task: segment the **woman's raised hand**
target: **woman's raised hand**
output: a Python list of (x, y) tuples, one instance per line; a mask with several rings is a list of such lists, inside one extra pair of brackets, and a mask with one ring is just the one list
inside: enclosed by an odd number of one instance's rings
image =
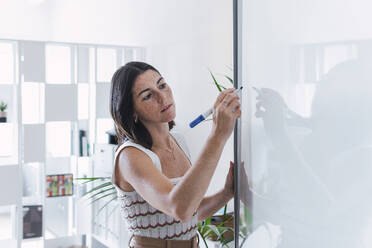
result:
[(221, 92), (217, 98), (213, 108), (213, 123), (214, 123), (212, 131), (214, 135), (218, 136), (220, 138), (224, 141), (227, 141), (233, 130), (236, 119), (241, 116), (241, 111), (240, 107), (239, 96), (234, 92), (235, 88), (231, 88)]

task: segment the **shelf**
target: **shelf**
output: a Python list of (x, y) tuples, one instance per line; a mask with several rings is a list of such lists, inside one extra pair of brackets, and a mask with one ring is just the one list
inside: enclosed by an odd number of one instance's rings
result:
[(0, 166), (13, 165), (18, 164), (18, 161), (17, 157), (13, 156), (9, 156), (5, 157), (0, 157)]

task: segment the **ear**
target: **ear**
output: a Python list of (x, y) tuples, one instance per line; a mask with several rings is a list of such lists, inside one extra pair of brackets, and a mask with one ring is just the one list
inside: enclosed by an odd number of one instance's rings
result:
[(136, 123), (138, 120), (138, 116), (135, 112), (133, 115), (133, 119)]

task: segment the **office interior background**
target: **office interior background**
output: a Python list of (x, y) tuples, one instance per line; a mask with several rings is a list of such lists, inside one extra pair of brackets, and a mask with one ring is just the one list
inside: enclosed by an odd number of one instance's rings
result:
[[(53, 192), (51, 181), (63, 180), (69, 182), (70, 177), (110, 176), (112, 169), (112, 158), (115, 146), (110, 144), (107, 132), (114, 127), (108, 110), (110, 81), (114, 71), (127, 62), (135, 60), (148, 62), (157, 68), (172, 88), (177, 108), (176, 129), (185, 135), (193, 160), (195, 160), (211, 128), (211, 122), (205, 122), (192, 130), (188, 129), (188, 122), (213, 103), (218, 93), (209, 75), (209, 69), (217, 73), (231, 75), (232, 57), (232, 1), (226, 1), (159, 1), (103, 1), (7, 0), (0, 3), (0, 100), (7, 104), (6, 122), (0, 124), (0, 182), (1, 188), (0, 213), (0, 247), (113, 247), (127, 247), (129, 236), (120, 218), (118, 208), (111, 204), (97, 215), (97, 211), (103, 206), (101, 201), (91, 204), (81, 197), (89, 188), (74, 181), (73, 189), (67, 188), (63, 193)], [(230, 140), (207, 194), (214, 193), (223, 186), (233, 148)], [(31, 227), (25, 225), (23, 216), (29, 213), (42, 216), (42, 231), (24, 236), (23, 230)], [(229, 212), (234, 208), (230, 202)], [(208, 10), (210, 15), (203, 14)]]
[[(233, 76), (233, 1), (109, 0), (1, 0), (0, 5), (0, 101), (7, 103), (6, 116), (0, 112), (0, 197), (0, 247), (127, 247), (128, 235), (114, 202), (101, 210), (106, 201), (90, 203), (81, 197), (89, 188), (74, 181), (73, 188), (68, 185), (74, 177), (111, 176), (114, 145), (109, 144), (108, 132), (114, 127), (108, 111), (108, 97), (111, 76), (117, 68), (129, 61), (140, 60), (155, 65), (172, 88), (176, 104), (176, 129), (184, 134), (194, 162), (201, 150), (211, 128), (211, 122), (207, 121), (190, 130), (188, 123), (212, 105), (218, 92), (211, 78), (211, 70), (225, 86), (230, 86), (224, 75)], [(363, 248), (372, 246), (372, 228), (370, 199), (371, 152), (372, 40), (370, 11), (372, 3), (362, 0), (281, 0), (239, 0), (238, 39), (238, 67), (243, 87), (240, 134), (241, 146), (238, 151), (245, 165), (240, 172), (239, 192), (240, 216), (244, 223), (234, 229), (240, 231), (239, 247), (282, 248), (312, 247)], [(230, 160), (234, 160), (234, 142), (232, 136), (225, 147), (207, 195), (222, 189)], [(42, 223), (41, 233), (23, 233), (31, 228), (31, 219)], [(67, 181), (63, 191), (56, 191), (53, 182)], [(234, 211), (234, 201), (228, 203), (228, 212)], [(208, 241), (209, 247), (219, 246), (214, 242)]]

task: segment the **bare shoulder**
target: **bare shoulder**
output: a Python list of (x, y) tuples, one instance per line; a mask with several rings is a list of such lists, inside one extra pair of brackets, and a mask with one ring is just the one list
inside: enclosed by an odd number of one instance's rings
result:
[(152, 161), (151, 157), (143, 151), (136, 147), (131, 147), (129, 146), (122, 149), (119, 153), (116, 161), (115, 170), (116, 177), (122, 184), (118, 185), (123, 189), (129, 189), (125, 187), (124, 182), (130, 185), (131, 191), (135, 190), (140, 195), (153, 206), (161, 210), (168, 211), (164, 203), (168, 201), (169, 193), (173, 187), (173, 185), (169, 180), (156, 166)]
[(129, 170), (130, 173), (134, 172), (135, 173), (139, 170), (141, 170), (141, 167), (148, 167), (152, 162), (148, 155), (144, 152), (137, 148), (132, 146), (130, 146), (123, 148), (119, 153), (117, 159), (117, 165), (119, 169), (125, 171)]
[(143, 152), (136, 148), (131, 146), (127, 146), (120, 150), (116, 160), (115, 169), (114, 167), (115, 173), (115, 177), (114, 179), (116, 184), (123, 190), (127, 192), (130, 192), (135, 190), (130, 182), (134, 179), (136, 170), (138, 170), (138, 166), (145, 164), (151, 163), (150, 158)]

